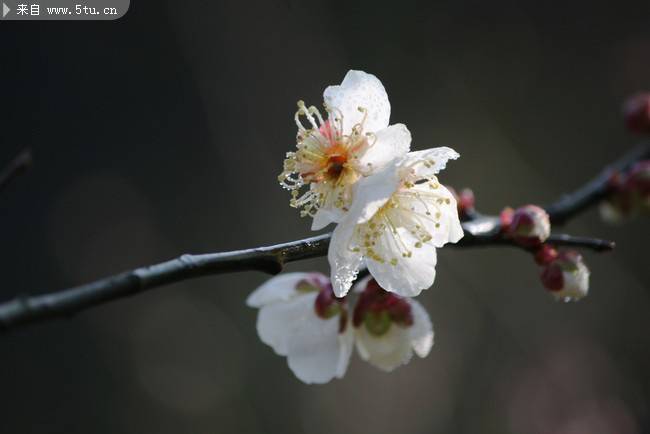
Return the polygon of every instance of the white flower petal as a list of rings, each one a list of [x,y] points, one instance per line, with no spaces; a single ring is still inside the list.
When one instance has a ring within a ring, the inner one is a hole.
[[[352,288],[352,292],[358,294],[362,293],[366,288],[368,283],[374,277],[371,275],[367,275],[367,276],[363,278],[356,281],[354,287]]]
[[[410,193],[415,194],[419,193],[429,195],[433,194],[439,198],[448,201],[437,208],[435,212],[440,212],[439,218],[435,220],[421,217],[420,221],[432,237],[431,243],[436,247],[441,247],[448,243],[456,243],[465,235],[459,219],[457,204],[456,200],[453,195],[445,186],[438,184],[437,188],[433,190],[425,183],[416,185],[410,189]],[[422,216],[426,216],[427,212],[434,211],[421,201],[414,201],[409,204]]]
[[[374,171],[380,169],[392,161],[403,157],[410,151],[411,133],[404,124],[395,124],[375,132],[376,140],[360,159],[361,168],[369,168]]]
[[[390,113],[390,105],[387,94],[380,80],[373,75],[360,71],[350,70],[340,85],[330,86],[324,91],[324,100],[329,106],[340,110],[343,116],[344,134],[349,134],[353,126],[361,122],[364,115],[357,108],[362,107],[367,110],[367,118],[364,125],[364,132],[376,132],[387,127],[389,123]]]
[[[411,257],[403,257],[395,244],[401,242],[408,246],[412,246],[418,241],[413,235],[403,228],[397,228],[397,235],[389,230],[385,231],[377,241],[375,248],[384,258],[384,262],[378,262],[370,258],[366,258],[367,267],[372,275],[383,289],[407,297],[415,297],[423,290],[429,288],[435,280],[437,258],[435,247],[429,243],[423,243],[420,248],[411,248]]]
[[[385,204],[397,187],[398,183],[396,165],[392,164],[374,175],[364,178],[356,184],[355,199],[350,209],[334,230],[328,252],[328,258],[331,270],[331,279],[335,295],[341,297],[347,294],[357,274],[362,261],[362,255],[352,244],[354,234],[357,223],[367,221],[379,208]]]
[[[318,294],[315,292],[302,294],[289,300],[281,302],[269,304],[261,307],[257,319],[257,331],[260,338],[264,343],[272,347],[277,354],[282,355],[287,355],[289,343],[292,340],[293,332],[304,325],[312,317],[318,319],[314,311],[314,304]]]
[[[298,379],[308,384],[315,383],[320,384],[325,383],[336,377],[340,378],[345,374],[351,353],[352,340],[349,334],[339,335],[339,323],[340,319],[338,315],[329,319],[321,319],[316,315],[312,306],[306,306],[308,313],[301,322],[299,327],[295,328],[288,343],[288,365]]]
[[[295,273],[284,273],[277,276],[273,277],[260,286],[247,297],[246,304],[250,307],[260,308],[265,305],[276,302],[288,300],[297,295],[296,286],[300,281],[315,273],[293,272]]]
[[[362,255],[357,251],[353,251],[350,245],[350,242],[355,228],[355,224],[344,224],[342,223],[337,226],[332,235],[328,252],[328,259],[331,270],[331,278],[334,294],[338,297],[342,297],[346,295],[358,273],[362,260]]]
[[[606,200],[602,200],[599,205],[599,210],[601,217],[605,222],[613,224],[621,224],[624,220],[624,216],[621,212],[619,208],[615,206],[610,202]]]
[[[371,334],[363,324],[356,331],[356,347],[359,355],[362,359],[383,370],[388,372],[403,364],[407,364],[413,355],[408,328],[392,324],[389,329],[385,334],[378,336]]]
[[[417,151],[408,153],[402,162],[402,166],[413,164],[414,162],[426,160],[428,163],[427,165],[419,164],[415,167],[416,174],[423,177],[435,175],[444,169],[448,161],[456,159],[460,156],[456,151],[448,147],[438,147],[419,151]]]
[[[319,208],[313,218],[311,229],[315,231],[320,230],[332,223],[337,223],[343,218],[344,214],[343,210],[339,208],[335,207],[330,207],[328,208]]]
[[[564,271],[563,274],[564,285],[561,290],[552,292],[556,299],[576,301],[585,297],[588,293],[590,272],[587,266],[584,263],[580,262],[576,264],[577,269],[573,271]]]
[[[398,172],[396,166],[396,161],[374,174],[360,180],[355,186],[354,201],[344,220],[339,223],[356,225],[355,224],[367,222],[389,199],[399,186]]]
[[[409,329],[411,343],[414,350],[417,355],[422,358],[426,357],[429,353],[433,345],[434,339],[434,334],[432,324],[429,315],[420,303],[412,299],[407,299],[407,301],[411,306],[411,310],[413,318],[413,324]]]
[[[340,344],[339,359],[336,372],[336,378],[342,378],[345,374],[347,370],[354,346],[354,341],[355,337],[354,330],[351,323],[349,321],[344,332],[344,333],[338,335],[339,343]]]

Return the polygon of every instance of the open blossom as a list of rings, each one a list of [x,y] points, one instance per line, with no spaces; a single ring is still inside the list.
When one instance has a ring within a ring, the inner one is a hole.
[[[358,297],[352,318],[348,313],[348,300],[335,297],[328,279],[320,273],[289,273],[272,278],[253,292],[246,301],[249,306],[259,308],[257,330],[261,340],[273,348],[277,354],[287,356],[289,366],[298,379],[306,383],[325,383],[334,378],[341,378],[346,372],[355,342],[357,350],[362,359],[385,371],[390,371],[410,360],[414,351],[420,358],[428,355],[433,344],[433,330],[428,314],[418,302],[389,293],[380,288],[375,281],[369,277],[359,282],[355,287],[355,293]]]
[[[402,297],[385,291],[369,276],[355,285],[354,291],[360,293],[353,315],[353,324],[355,332],[355,339],[357,351],[361,358],[384,371],[391,371],[400,365],[408,363],[414,352],[420,357],[425,358],[432,348],[434,335],[432,325],[428,315],[422,306],[414,299]]]
[[[557,300],[570,301],[579,300],[587,295],[589,286],[589,279],[590,273],[581,256],[578,252],[571,250],[560,252],[554,256],[549,256],[549,262],[545,264],[540,277],[543,284]]]
[[[459,155],[451,148],[442,147],[409,153],[403,159],[393,162],[377,173],[360,181],[357,185],[353,205],[334,231],[327,256],[332,270],[332,281],[335,294],[340,297],[348,292],[364,259],[371,274],[385,290],[409,297],[415,296],[432,285],[435,278],[436,249],[449,242],[456,242],[462,238],[463,232],[459,219],[456,201],[451,192],[437,181],[436,174],[444,168],[449,159],[456,159]]]
[[[260,339],[266,344],[272,347],[277,354],[287,357],[289,367],[300,380],[306,383],[326,383],[335,377],[340,379],[345,374],[353,347],[353,332],[348,325],[347,302],[333,297],[331,286],[328,279],[320,273],[288,273],[270,279],[254,291],[247,299],[247,305],[260,309],[257,320],[257,329]]]
[[[292,192],[291,207],[302,208],[301,215],[313,217],[312,229],[317,230],[333,222],[338,222],[351,205],[353,198],[353,185],[362,178],[375,172],[391,161],[404,155],[409,151],[411,139],[410,131],[402,124],[389,125],[390,104],[384,87],[375,76],[364,72],[350,70],[340,85],[326,87],[324,94],[325,117],[315,106],[306,107],[303,101],[299,101],[295,119],[298,127],[296,151],[288,153],[284,163],[284,169],[278,178],[281,185]]]

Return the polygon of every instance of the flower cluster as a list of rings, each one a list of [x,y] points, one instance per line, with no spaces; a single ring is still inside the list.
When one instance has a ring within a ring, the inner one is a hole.
[[[536,205],[526,205],[514,210],[508,207],[501,212],[500,217],[503,234],[522,246],[531,250],[534,254],[535,261],[541,268],[540,278],[544,287],[553,295],[556,300],[567,301],[576,301],[586,296],[588,292],[590,272],[579,253],[573,250],[562,251],[558,252],[555,248],[546,242],[551,232],[550,218],[544,209]]]
[[[295,120],[298,129],[296,151],[287,153],[279,183],[291,193],[290,205],[301,210],[301,216],[312,217],[312,230],[319,230],[332,223],[336,224],[329,246],[328,258],[331,269],[331,278],[315,273],[292,273],[272,279],[256,290],[248,299],[249,306],[259,308],[258,331],[261,339],[281,355],[287,356],[289,366],[299,379],[308,383],[322,383],[344,374],[354,345],[362,359],[388,372],[409,360],[414,352],[422,357],[427,355],[433,343],[432,327],[428,316],[420,304],[410,299],[431,286],[435,280],[436,248],[463,238],[456,196],[437,180],[437,176],[449,160],[460,157],[453,149],[444,146],[410,153],[411,135],[405,124],[390,124],[390,104],[384,87],[376,77],[361,71],[349,71],[340,85],[325,88],[323,110],[299,100]],[[363,266],[372,275],[356,283],[353,294],[348,294]]]
[[[410,360],[414,352],[421,357],[427,356],[433,344],[433,330],[428,314],[417,301],[384,291],[370,275],[356,283],[351,294],[342,298],[335,297],[331,283],[327,277],[319,273],[288,273],[271,279],[254,291],[247,299],[247,305],[260,309],[257,321],[257,330],[261,340],[273,348],[276,353],[287,357],[288,365],[298,379],[306,383],[324,383],[344,376],[355,345],[360,358],[385,371],[390,371]]]
[[[344,376],[354,348],[362,359],[383,370],[390,371],[410,360],[413,353],[425,358],[433,344],[433,330],[428,314],[413,298],[432,285],[436,274],[436,249],[460,240],[464,235],[460,220],[474,220],[482,217],[476,211],[473,191],[466,189],[458,192],[441,184],[437,176],[459,154],[447,146],[411,152],[411,134],[404,124],[390,124],[390,104],[384,87],[375,76],[359,71],[349,71],[341,84],[325,88],[323,110],[300,101],[294,118],[298,129],[296,150],[288,153],[278,180],[291,194],[290,205],[312,220],[312,230],[319,230],[330,224],[337,224],[330,239],[328,259],[331,270],[329,278],[319,273],[291,273],[272,278],[253,292],[247,300],[248,305],[258,309],[257,330],[261,340],[287,359],[288,365],[298,379],[306,383],[322,383]],[[507,208],[500,215],[501,237],[509,239],[535,254],[535,259],[540,266],[542,283],[558,300],[577,300],[587,294],[589,271],[575,251],[559,252],[547,244],[551,228],[549,215],[537,205],[526,205],[515,210]],[[359,280],[358,274],[364,267],[370,275]],[[638,184],[636,176],[629,183]]]
[[[340,85],[328,87],[324,92],[324,114],[314,106],[307,107],[301,100],[294,118],[298,127],[296,152],[288,152],[279,180],[282,186],[291,191],[291,206],[301,209],[301,215],[313,217],[312,229],[318,230],[331,223],[337,223],[331,242],[328,256],[334,293],[338,298],[346,295],[364,263],[382,288],[404,296],[415,296],[432,285],[435,277],[436,249],[449,242],[457,242],[463,235],[455,198],[438,180],[436,175],[445,168],[447,161],[460,156],[447,146],[410,153],[411,134],[404,124],[389,124],[390,104],[384,87],[375,76],[359,71],[349,71]]]

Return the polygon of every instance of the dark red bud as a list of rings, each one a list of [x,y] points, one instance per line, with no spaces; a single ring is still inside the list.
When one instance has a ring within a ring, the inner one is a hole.
[[[543,208],[535,205],[525,205],[515,210],[508,225],[506,230],[508,235],[514,239],[519,244],[529,247],[535,247],[541,245],[550,234],[550,223],[549,216]]]
[[[640,134],[646,134],[650,133],[650,93],[639,93],[627,99],[624,104],[623,111],[626,127],[632,132]]]
[[[551,262],[553,263],[548,264],[543,268],[540,276],[543,286],[547,289],[551,291],[558,291],[562,289],[564,285],[564,280],[562,268],[555,262]]]
[[[607,182],[609,187],[612,191],[615,191],[619,190],[622,186],[625,178],[623,176],[619,171],[612,171],[610,174]]]
[[[510,207],[506,207],[501,211],[500,216],[500,221],[501,227],[504,232],[507,232],[512,222],[514,214],[514,210]]]
[[[534,257],[535,261],[538,265],[546,265],[550,263],[555,260],[558,256],[558,251],[552,246],[548,244],[543,244],[536,252]]]
[[[643,197],[650,195],[650,160],[645,160],[636,163],[630,170],[623,188],[628,192],[632,192]]]
[[[473,211],[475,207],[475,197],[473,191],[468,188],[464,188],[460,193],[458,201],[459,210],[461,214],[465,214],[469,213]]]

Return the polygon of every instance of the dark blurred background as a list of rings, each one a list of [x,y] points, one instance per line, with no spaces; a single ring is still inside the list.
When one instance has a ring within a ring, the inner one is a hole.
[[[414,149],[450,144],[463,155],[442,174],[443,183],[474,188],[480,210],[496,214],[503,206],[548,202],[580,184],[639,140],[624,130],[619,107],[629,93],[650,88],[650,4],[646,1],[563,2],[497,1],[301,2],[294,0],[160,2],[133,0],[129,13],[117,22],[0,23],[0,166],[26,146],[32,147],[35,166],[0,195],[1,298],[56,290],[185,253],[211,252],[280,242],[310,235],[309,223],[288,206],[288,194],[276,184],[284,153],[294,147],[296,99],[319,105],[325,85],[338,83],[350,67],[374,73],[383,81],[392,103],[392,122],[405,122],[414,135]],[[648,221],[634,220],[620,226],[607,226],[593,209],[566,226],[570,233],[616,239],[619,248],[612,254],[585,253],[592,272],[591,295],[577,304],[554,303],[541,287],[531,258],[513,249],[441,250],[436,285],[420,297],[435,322],[436,343],[430,355],[387,375],[355,358],[345,378],[323,386],[305,386],[294,378],[283,359],[257,339],[254,312],[243,304],[247,294],[268,277],[258,273],[234,274],[184,282],[92,309],[71,319],[31,326],[0,337],[0,433],[383,433],[642,434],[650,430],[650,273],[648,269]],[[293,264],[287,270],[328,270],[325,258]]]

